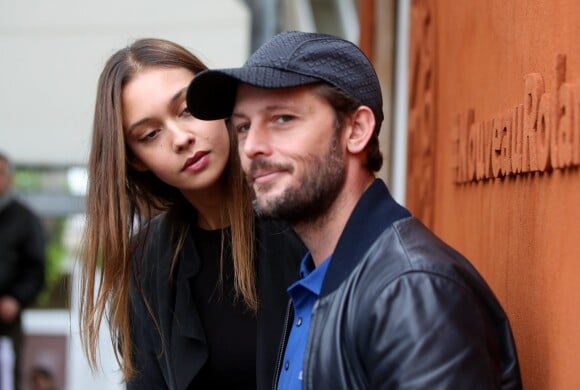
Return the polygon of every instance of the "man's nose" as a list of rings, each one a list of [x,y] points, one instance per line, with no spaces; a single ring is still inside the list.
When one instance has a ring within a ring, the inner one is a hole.
[[[253,159],[261,155],[269,155],[271,152],[271,138],[267,128],[265,126],[258,123],[252,123],[245,133],[239,135],[239,141],[240,153],[244,155],[248,158]]]

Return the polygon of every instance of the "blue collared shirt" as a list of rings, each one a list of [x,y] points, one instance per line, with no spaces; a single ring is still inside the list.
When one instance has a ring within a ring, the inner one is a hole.
[[[312,311],[314,305],[319,296],[326,271],[331,260],[331,255],[321,263],[319,267],[315,267],[310,253],[307,253],[301,262],[300,273],[302,278],[290,286],[288,290],[293,303],[294,313],[294,322],[291,328],[282,363],[281,371],[277,388],[279,390],[300,390],[302,387],[302,370]]]

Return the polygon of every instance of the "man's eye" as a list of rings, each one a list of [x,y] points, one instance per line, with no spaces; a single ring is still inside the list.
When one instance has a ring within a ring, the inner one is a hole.
[[[279,124],[283,124],[291,121],[294,117],[290,115],[279,115],[274,118],[274,121]]]
[[[244,133],[248,131],[250,127],[251,126],[247,123],[243,123],[243,124],[236,125],[235,128],[238,134],[239,133]]]

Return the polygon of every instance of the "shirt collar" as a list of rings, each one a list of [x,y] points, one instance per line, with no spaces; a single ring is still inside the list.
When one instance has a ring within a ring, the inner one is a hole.
[[[311,255],[309,251],[301,261],[300,272],[301,279],[296,282],[289,290],[293,288],[294,286],[299,285],[303,287],[316,295],[320,295],[322,285],[328,266],[331,261],[332,255],[328,257],[316,268]]]

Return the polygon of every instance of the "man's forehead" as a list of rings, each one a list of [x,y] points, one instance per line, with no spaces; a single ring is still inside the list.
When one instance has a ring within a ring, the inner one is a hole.
[[[257,87],[245,84],[240,84],[237,91],[234,107],[234,113],[239,109],[244,107],[247,104],[254,104],[266,109],[274,109],[282,107],[295,106],[300,104],[305,100],[315,96],[310,85],[295,87],[270,89]]]

